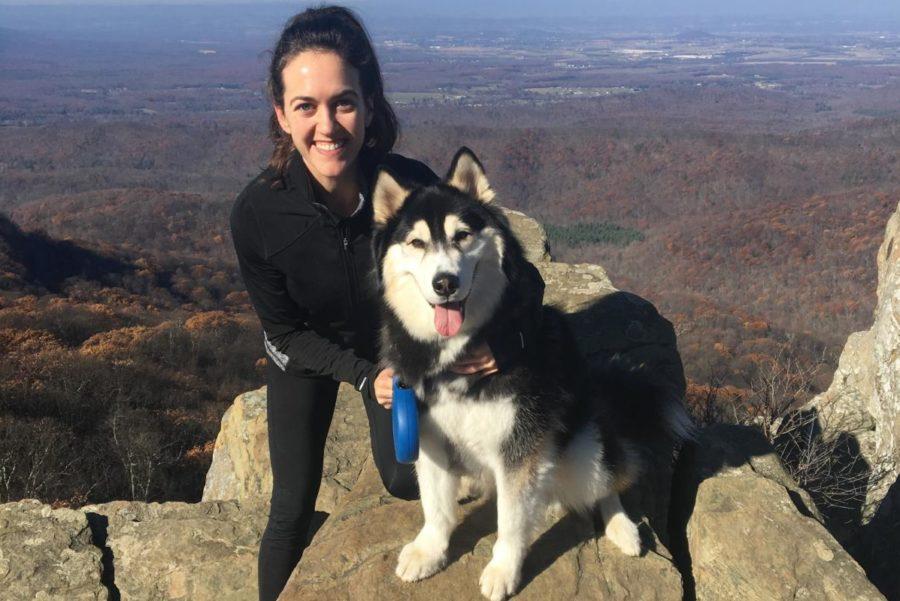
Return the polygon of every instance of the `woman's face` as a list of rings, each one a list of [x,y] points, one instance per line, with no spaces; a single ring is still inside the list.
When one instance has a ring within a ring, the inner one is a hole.
[[[276,106],[275,111],[281,128],[289,134],[312,176],[329,192],[334,191],[339,184],[355,178],[356,159],[363,145],[366,127],[371,120],[372,114],[363,96],[358,71],[334,52],[323,50],[308,50],[300,53],[288,62],[282,72],[284,87],[283,106]]]

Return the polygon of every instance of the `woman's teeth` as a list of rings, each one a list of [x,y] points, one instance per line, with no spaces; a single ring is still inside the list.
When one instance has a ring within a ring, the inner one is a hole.
[[[316,147],[322,150],[330,151],[335,150],[341,148],[345,145],[345,141],[340,141],[342,142],[328,143],[320,142],[316,142]]]

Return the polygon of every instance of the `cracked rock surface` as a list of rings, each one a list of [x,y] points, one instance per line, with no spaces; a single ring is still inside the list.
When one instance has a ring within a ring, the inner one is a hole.
[[[83,507],[82,511],[106,517],[108,523],[106,544],[112,552],[112,565],[114,569],[110,584],[124,599],[136,601],[254,601],[258,596],[256,570],[258,547],[266,519],[265,513],[241,507],[237,502],[183,503],[179,502],[151,503],[116,501],[103,504]]]
[[[404,583],[393,573],[401,547],[414,538],[422,524],[421,504],[390,498],[384,491],[373,464],[369,462],[342,506],[326,522],[304,554],[301,562],[280,598],[284,601],[329,599],[360,600],[368,599],[455,600],[482,599],[478,585],[479,575],[490,560],[492,546],[496,539],[496,516],[493,502],[472,502],[459,507],[461,521],[451,540],[448,566],[435,576],[415,583]],[[645,523],[641,527],[645,554],[637,558],[626,556],[604,537],[598,538],[591,520],[569,515],[561,518],[549,517],[528,553],[523,570],[523,582],[515,598],[524,600],[580,599],[681,600],[681,578],[668,553]]]
[[[842,352],[838,366],[829,389],[811,401],[806,407],[818,411],[818,421],[826,436],[850,434],[858,441],[860,453],[873,473],[862,510],[863,521],[867,522],[879,512],[896,516],[900,511],[900,490],[894,487],[894,494],[889,493],[900,475],[900,204],[886,226],[885,238],[876,256],[878,273],[877,300],[873,325],[869,330],[851,334]]]
[[[689,555],[680,559],[683,568],[690,571],[698,600],[734,599],[768,601],[799,599],[844,601],[849,600],[884,600],[883,596],[868,580],[863,570],[837,542],[820,522],[808,495],[797,487],[785,471],[771,447],[760,434],[749,428],[738,426],[715,426],[705,429],[697,444],[683,450],[676,473],[673,514],[675,520],[681,519]]]
[[[37,599],[43,601],[104,601],[108,598],[107,589],[101,584],[101,551],[91,543],[91,534],[86,515],[80,511],[68,509],[54,509],[36,500],[24,500],[0,505],[0,598],[4,601]]]
[[[202,501],[237,500],[246,505],[268,505],[272,489],[271,467],[268,447],[266,409],[266,387],[238,396],[222,418],[222,425],[216,441],[212,464],[207,473]],[[343,383],[339,388],[334,417],[327,437],[322,482],[316,504],[316,511],[330,513],[337,506],[341,498],[354,484],[369,450],[368,423],[360,395],[350,386]]]

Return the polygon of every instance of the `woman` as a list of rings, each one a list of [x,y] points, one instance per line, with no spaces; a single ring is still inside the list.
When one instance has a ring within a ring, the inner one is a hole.
[[[275,146],[269,165],[237,198],[231,216],[231,228],[241,274],[264,331],[267,364],[269,444],[273,474],[273,489],[269,520],[261,542],[258,573],[261,601],[276,599],[304,550],[320,482],[325,441],[334,410],[338,382],[348,382],[361,392],[368,417],[373,457],[386,489],[394,496],[411,500],[419,495],[412,467],[395,463],[390,418],[392,370],[377,367],[377,293],[370,277],[372,208],[366,195],[377,165],[385,164],[406,181],[424,184],[436,182],[437,176],[422,163],[389,153],[397,137],[397,120],[384,94],[380,69],[369,38],[353,12],[339,6],[305,10],[289,21],[273,51],[268,82],[271,105],[270,134]],[[486,376],[500,369],[490,347],[505,361],[514,359],[521,348],[519,335],[513,340],[493,340],[472,350],[453,370],[462,373]]]

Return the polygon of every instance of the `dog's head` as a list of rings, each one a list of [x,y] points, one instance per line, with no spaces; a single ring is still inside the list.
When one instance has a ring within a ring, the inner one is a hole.
[[[443,182],[414,189],[387,170],[379,171],[372,194],[375,224],[374,245],[379,281],[386,303],[412,337],[424,341],[438,341],[477,331],[496,310],[508,281],[504,268],[508,226],[500,211],[489,205],[494,195],[480,162],[469,149],[460,148]]]

